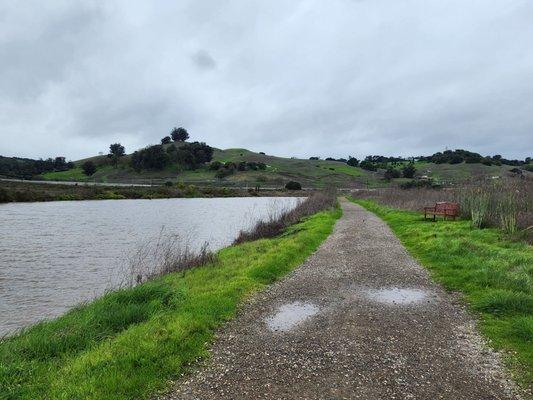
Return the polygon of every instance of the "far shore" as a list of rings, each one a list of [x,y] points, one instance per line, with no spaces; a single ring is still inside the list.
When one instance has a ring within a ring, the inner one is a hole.
[[[203,198],[226,197],[263,197],[306,196],[317,189],[289,190],[282,188],[240,187],[206,186],[179,183],[170,185],[159,185],[115,183],[75,182],[33,181],[10,179],[0,179],[0,203],[19,202],[36,202],[82,200],[156,199],[169,198]]]

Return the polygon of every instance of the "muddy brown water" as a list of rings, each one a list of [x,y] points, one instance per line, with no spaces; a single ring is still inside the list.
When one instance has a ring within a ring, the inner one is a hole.
[[[170,199],[152,200],[117,200],[34,203],[15,203],[0,205],[0,336],[8,334],[43,319],[60,315],[78,303],[89,300],[118,285],[124,281],[124,258],[133,253],[138,247],[156,239],[162,234],[168,236],[177,235],[193,249],[198,249],[207,241],[211,251],[230,245],[240,230],[249,228],[256,222],[282,210],[295,206],[297,198],[277,198]]]

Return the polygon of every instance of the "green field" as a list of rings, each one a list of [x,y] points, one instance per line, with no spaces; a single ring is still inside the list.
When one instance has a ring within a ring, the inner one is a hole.
[[[286,274],[305,260],[331,232],[336,219],[341,216],[339,208],[316,214],[289,228],[278,238],[260,240],[226,248],[220,251],[215,263],[180,273],[174,273],[132,288],[112,292],[93,302],[76,308],[60,318],[33,326],[19,335],[0,341],[0,394],[2,399],[89,399],[100,400],[149,399],[155,393],[168,387],[169,380],[174,379],[199,358],[207,356],[206,345],[213,340],[214,330],[234,315],[240,301]]]
[[[481,332],[489,339],[492,346],[503,351],[519,382],[528,387],[533,386],[533,247],[524,243],[514,242],[508,239],[498,229],[474,229],[467,220],[430,222],[422,219],[420,213],[396,210],[370,201],[355,200],[360,204],[386,221],[408,250],[430,271],[433,278],[449,290],[462,292],[471,308],[479,316]]]

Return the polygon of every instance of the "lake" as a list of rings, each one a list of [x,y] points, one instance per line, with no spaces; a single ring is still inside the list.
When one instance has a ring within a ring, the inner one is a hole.
[[[42,320],[60,315],[77,304],[95,298],[110,289],[118,286],[128,278],[128,259],[140,249],[178,234],[179,240],[197,252],[207,242],[210,250],[216,250],[231,244],[240,230],[250,228],[258,221],[282,210],[295,207],[298,198],[249,198],[128,200],[76,201],[40,203],[20,203],[0,204],[0,336],[12,333],[21,328]]]

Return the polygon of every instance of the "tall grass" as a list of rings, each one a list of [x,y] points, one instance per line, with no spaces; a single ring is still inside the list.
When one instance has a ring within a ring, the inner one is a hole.
[[[291,210],[282,212],[278,214],[271,214],[270,219],[259,221],[250,231],[241,231],[233,243],[236,244],[258,239],[275,237],[281,233],[289,226],[299,222],[305,217],[312,215],[316,213],[336,206],[337,200],[336,191],[332,189],[321,192],[316,192],[312,194],[302,202],[298,203],[296,207]]]
[[[526,234],[532,231],[533,221],[533,180],[529,178],[511,178],[498,181],[492,181],[474,182],[458,187],[439,189],[420,188],[410,189],[388,188],[373,190],[361,190],[352,192],[353,198],[375,200],[381,204],[405,210],[420,211],[423,207],[431,205],[438,201],[448,201],[460,203],[462,217],[471,220],[472,225],[477,228],[496,227],[507,233],[512,234],[522,231]]]
[[[202,245],[199,251],[192,250],[187,239],[174,234],[168,235],[162,229],[157,237],[153,240],[148,240],[139,245],[135,251],[126,257],[123,272],[125,279],[122,286],[129,287],[151,280],[160,276],[176,272],[182,272],[192,268],[216,262],[216,254],[209,250],[209,245],[207,242]]]

